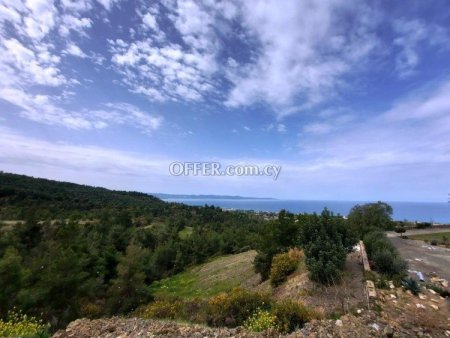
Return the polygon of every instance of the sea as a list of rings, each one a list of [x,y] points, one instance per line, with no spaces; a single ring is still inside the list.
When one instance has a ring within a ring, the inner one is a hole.
[[[207,199],[171,198],[165,200],[171,202],[175,202],[198,206],[207,205],[212,205],[220,207],[224,209],[278,212],[283,209],[295,213],[320,213],[325,207],[336,214],[346,216],[354,205],[368,203],[363,201],[328,201],[306,200],[291,200],[269,199]],[[450,203],[444,202],[386,202],[393,207],[393,220],[401,220],[450,224]]]

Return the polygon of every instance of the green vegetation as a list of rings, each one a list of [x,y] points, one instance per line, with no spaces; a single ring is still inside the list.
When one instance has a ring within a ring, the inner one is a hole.
[[[0,173],[0,220],[10,220],[0,230],[0,325],[9,329],[34,327],[35,317],[51,324],[52,330],[80,317],[96,318],[104,316],[137,313],[145,317],[183,320],[215,326],[231,326],[246,325],[253,330],[276,329],[282,332],[291,332],[318,315],[296,302],[274,302],[269,294],[248,291],[244,287],[254,285],[260,275],[264,281],[270,277],[273,286],[280,285],[300,264],[305,264],[313,281],[328,284],[339,282],[348,253],[362,234],[371,260],[378,271],[389,276],[402,276],[406,266],[383,233],[369,231],[373,229],[388,229],[391,225],[391,208],[383,203],[355,207],[349,220],[334,215],[326,209],[319,215],[295,215],[282,210],[275,221],[264,221],[253,213],[223,210],[212,206],[197,207],[174,203],[167,203],[147,194],[118,191]],[[27,314],[13,322],[8,317],[8,312],[15,307]]]
[[[193,227],[186,226],[181,230],[179,231],[179,235],[180,239],[186,239],[190,236],[192,235],[193,231]]]
[[[448,245],[450,236],[450,231],[446,232],[433,233],[425,234],[421,234],[408,236],[409,239],[427,241],[431,242],[433,240],[444,245]]]
[[[244,327],[251,331],[256,332],[262,332],[271,329],[278,330],[277,321],[277,317],[269,311],[265,310],[258,309],[255,313],[248,318],[244,323]]]
[[[262,331],[271,328],[286,333],[302,327],[305,323],[315,318],[319,318],[318,314],[308,309],[299,302],[290,301],[274,302],[269,294],[249,291],[241,288],[235,288],[229,291],[207,299],[201,298],[194,299],[162,298],[138,310],[137,314],[144,318],[172,319],[193,322],[215,326],[221,326],[234,327],[243,325],[254,331]]]
[[[366,234],[363,239],[369,259],[372,263],[374,269],[378,272],[385,275],[390,278],[401,279],[406,276],[407,264],[400,256],[397,250],[382,231],[376,230]]]
[[[16,309],[9,311],[7,316],[5,320],[0,320],[0,337],[10,337],[33,338],[48,338],[51,336],[49,330],[49,325],[42,322],[42,320],[38,320],[34,317],[27,316],[20,311]]]
[[[303,215],[303,223],[300,229],[300,244],[304,249],[306,257],[306,264],[312,280],[327,285],[339,282],[345,265],[346,257],[347,253],[352,251],[357,239],[346,225],[343,217],[335,216],[326,209],[325,209],[320,216],[315,214],[310,216]]]
[[[271,265],[270,278],[271,285],[275,287],[279,285],[285,281],[287,277],[296,270],[299,265],[300,261],[304,256],[302,252],[295,248],[286,253],[281,253],[274,256],[273,260]]]
[[[151,286],[152,294],[156,297],[169,297],[171,296],[185,298],[209,297],[231,289],[238,286],[250,286],[258,278],[252,268],[252,263],[256,254],[255,250],[247,252],[215,258],[204,264],[190,268],[186,271],[159,281],[155,281]]]
[[[255,271],[259,272],[263,280],[269,277],[275,255],[285,252],[295,247],[303,248],[306,258],[306,265],[310,273],[310,278],[317,282],[325,284],[337,283],[340,279],[341,274],[344,267],[347,253],[352,251],[353,247],[356,243],[356,237],[341,216],[335,216],[325,208],[321,215],[313,214],[314,215],[302,214],[295,216],[284,211],[280,212],[278,220],[269,222],[264,229],[258,248],[258,254],[254,261]],[[283,279],[275,281],[275,286]],[[288,271],[293,269],[282,269]]]
[[[413,295],[417,295],[420,293],[421,289],[420,285],[419,284],[416,279],[410,278],[408,278],[404,280],[402,284],[405,290],[410,290]]]
[[[212,206],[196,207],[164,202],[147,194],[114,191],[9,174],[0,174],[0,217],[4,219],[20,219],[24,221],[0,231],[0,318],[6,318],[8,310],[15,306],[29,315],[38,316],[51,323],[53,328],[60,327],[77,318],[127,313],[153,299],[149,285],[153,282],[180,272],[191,266],[202,263],[214,256],[236,253],[252,248],[261,230],[261,221],[247,213],[223,211]],[[180,237],[179,233],[183,231],[191,235]]]
[[[367,233],[374,230],[393,230],[394,226],[394,222],[392,220],[392,215],[393,211],[391,206],[386,203],[380,202],[375,203],[370,203],[362,205],[357,205],[352,208],[348,216],[348,223],[355,233],[361,238]]]

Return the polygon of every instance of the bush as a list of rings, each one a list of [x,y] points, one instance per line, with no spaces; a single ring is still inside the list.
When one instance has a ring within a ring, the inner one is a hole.
[[[282,253],[274,256],[270,272],[270,282],[273,287],[275,287],[279,285],[285,281],[287,276],[289,275],[297,269],[299,263],[299,259],[301,256],[300,251],[295,252],[292,249],[293,253]]]
[[[233,327],[243,325],[244,321],[259,309],[264,310],[269,310],[272,302],[269,294],[252,292],[239,288],[235,288],[227,293],[223,293],[211,298],[208,303],[207,310],[207,324],[213,326],[224,326]]]
[[[431,289],[438,293],[441,297],[445,298],[450,297],[450,291],[434,284],[428,284],[425,286],[429,289]]]
[[[411,291],[413,293],[411,294],[417,295],[419,294],[421,289],[418,283],[415,279],[411,278],[407,278],[407,279],[403,281],[403,287],[407,290]]]
[[[8,312],[8,315],[6,321],[0,320],[0,337],[10,337],[33,338],[46,338],[51,336],[49,332],[49,325],[45,324],[41,321],[22,313],[22,312],[13,310]]]
[[[174,319],[177,318],[182,319],[182,313],[183,305],[182,301],[174,299],[161,299],[154,302],[149,304],[149,305],[142,313],[142,317],[145,318],[170,319]]]
[[[308,309],[301,303],[293,301],[287,300],[275,304],[274,307],[273,312],[277,319],[277,326],[280,332],[284,333],[288,333],[296,330],[302,327],[307,322],[315,318],[319,318],[319,315],[315,312]]]
[[[434,240],[431,240],[430,244],[434,246],[437,246],[438,245],[438,241],[436,239],[432,239]]]
[[[261,276],[261,280],[264,281],[268,279],[270,275],[271,263],[272,263],[273,255],[269,253],[259,252],[258,253],[255,258],[253,263],[255,272],[260,274]]]
[[[384,278],[379,278],[381,279],[376,280],[375,285],[376,288],[381,289],[388,289],[389,287],[388,281]]]
[[[378,272],[396,280],[401,279],[406,275],[407,265],[406,261],[402,259],[397,250],[382,231],[374,231],[364,235],[364,242],[369,259],[372,261],[374,269]]]
[[[269,329],[273,329],[278,331],[277,322],[277,317],[269,311],[265,310],[258,309],[257,311],[244,322],[244,327],[251,331],[258,332],[265,331]]]

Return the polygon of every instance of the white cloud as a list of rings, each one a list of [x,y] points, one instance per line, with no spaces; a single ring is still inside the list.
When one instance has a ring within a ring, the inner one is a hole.
[[[97,0],[97,2],[101,4],[105,9],[109,11],[114,5],[120,1],[121,0]]]
[[[427,23],[417,19],[410,20],[402,19],[394,20],[393,27],[396,36],[393,43],[400,48],[400,52],[396,56],[396,67],[399,77],[404,78],[413,74],[420,61],[420,54],[426,46],[437,46],[446,49],[450,48],[450,40],[448,37],[449,32],[440,27],[428,22]]]
[[[143,23],[148,27],[156,31],[158,28],[158,27],[157,23],[156,18],[153,14],[149,13],[146,13],[143,17]]]
[[[257,1],[255,2],[242,2],[242,18],[257,46],[257,57],[255,62],[243,64],[228,77],[234,86],[229,95],[227,104],[234,107],[264,101],[277,108],[284,107],[284,111],[290,108],[297,99],[303,100],[303,104],[313,105],[329,98],[331,93],[339,86],[343,76],[351,70],[356,71],[355,64],[362,61],[377,48],[377,40],[370,28],[374,23],[376,16],[370,19],[371,11],[363,6],[350,6],[346,1],[322,1],[318,2],[308,1],[299,2]],[[344,13],[349,12],[357,8],[358,16],[348,24],[354,29],[345,29],[341,22]]]
[[[306,138],[301,140],[300,149],[302,154],[311,159],[310,168],[316,170],[320,170],[324,168],[368,168],[373,167],[388,168],[393,166],[398,167],[411,165],[424,166],[446,166],[450,161],[450,124],[448,96],[449,85],[446,83],[437,88],[427,90],[426,99],[422,105],[417,105],[417,98],[405,98],[390,110],[376,117],[363,119],[347,125],[341,133],[334,133],[318,138]],[[309,126],[309,130],[319,134],[323,131],[329,131],[331,126],[322,126],[317,124]],[[421,123],[417,123],[417,119],[421,119]]]
[[[92,26],[92,19],[85,17],[80,18],[74,15],[67,14],[61,17],[61,23],[59,27],[59,33],[64,37],[69,36],[71,32],[77,33],[82,35],[86,35],[85,31]]]
[[[311,134],[322,135],[320,134],[325,134],[329,133],[332,129],[332,126],[328,123],[320,122],[322,123],[312,123],[308,124],[303,127],[303,132]]]
[[[0,47],[1,56],[0,57],[0,63],[2,63],[2,68],[8,69],[8,73],[13,74],[16,83],[33,83],[50,86],[58,86],[65,83],[67,81],[63,75],[60,72],[57,65],[59,61],[59,57],[52,57],[48,51],[49,47],[42,45],[42,52],[36,52],[24,46],[21,42],[16,39],[5,39]],[[16,72],[17,68],[21,72]]]
[[[31,14],[25,18],[25,30],[30,38],[40,40],[46,36],[55,26],[55,18],[57,11],[52,1],[44,0],[26,0],[25,3]]]
[[[87,56],[78,46],[73,43],[72,43],[68,45],[65,51],[67,54],[78,57],[82,58],[86,58]]]
[[[277,131],[280,133],[285,133],[287,130],[286,125],[281,123],[277,125]]]

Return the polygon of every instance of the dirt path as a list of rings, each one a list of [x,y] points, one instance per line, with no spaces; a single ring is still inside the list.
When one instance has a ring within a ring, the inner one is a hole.
[[[395,245],[401,254],[408,262],[410,270],[420,271],[426,274],[434,272],[439,276],[448,280],[450,280],[450,249],[429,245],[422,241],[403,239],[396,237],[390,237],[391,242]]]
[[[436,228],[418,229],[414,229],[408,230],[402,235],[408,236],[424,234],[438,233],[450,231],[450,227],[441,227],[440,228]],[[386,232],[386,234],[389,238],[395,237],[399,237],[399,234],[393,231]]]

